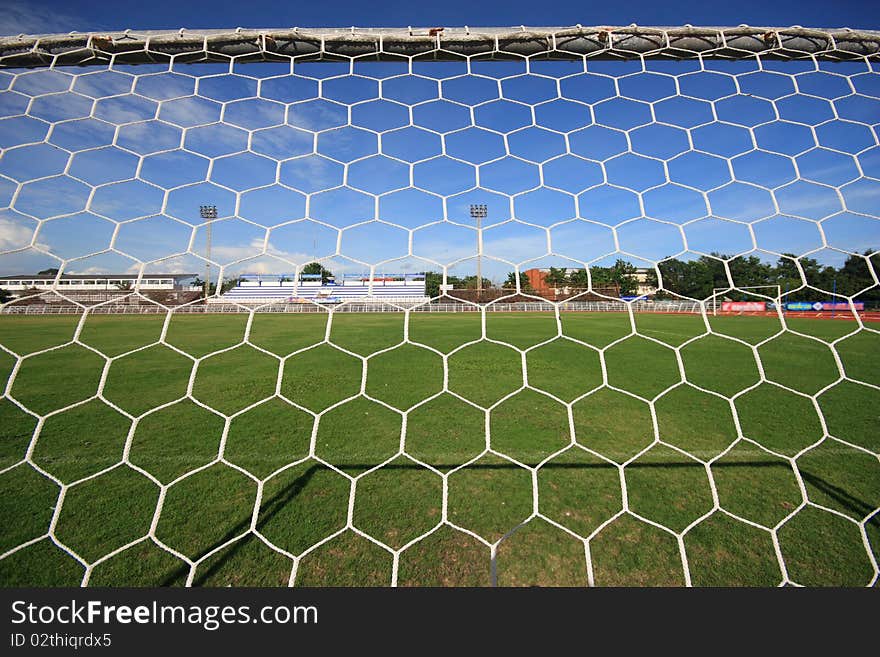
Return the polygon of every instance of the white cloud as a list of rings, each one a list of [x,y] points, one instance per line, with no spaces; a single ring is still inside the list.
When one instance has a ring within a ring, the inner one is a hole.
[[[13,221],[9,219],[0,217],[0,251],[5,251],[22,248],[29,245],[33,237],[35,225],[29,227],[18,222]]]
[[[104,30],[108,29],[107,25],[101,22],[89,22],[73,13],[64,11],[52,6],[41,6],[36,2],[27,2],[19,0],[5,0],[2,13],[0,13],[0,35],[37,34],[65,33],[73,31]]]
[[[252,240],[249,245],[235,246],[218,246],[212,248],[212,260],[226,263],[226,275],[233,273],[266,274],[293,273],[296,267],[292,263],[301,265],[306,264],[314,260],[313,256],[300,252],[291,252],[277,247],[270,241],[268,245],[266,254],[261,254],[263,243],[262,238]],[[362,266],[341,259],[322,260],[324,265],[336,273],[347,273],[364,270]],[[237,261],[248,258],[252,258],[241,262]]]
[[[139,272],[140,266],[136,264],[132,265],[121,272],[114,268],[110,268],[103,266],[93,266],[85,268],[78,268],[73,264],[67,268],[66,267],[65,273],[69,274],[88,275],[101,275],[126,273],[135,275]]]

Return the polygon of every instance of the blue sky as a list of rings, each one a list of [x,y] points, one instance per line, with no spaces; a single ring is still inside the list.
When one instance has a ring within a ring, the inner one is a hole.
[[[3,33],[127,28],[171,29],[182,27],[255,27],[348,25],[371,26],[440,25],[584,25],[626,25],[634,22],[645,25],[737,25],[743,23],[755,25],[798,25],[820,27],[859,27],[867,29],[880,29],[880,12],[875,3],[859,0],[831,2],[827,0],[740,0],[734,3],[654,2],[635,0],[625,3],[539,3],[520,0],[473,2],[466,0],[448,0],[436,3],[415,3],[402,0],[373,3],[341,0],[331,3],[308,2],[287,4],[266,0],[254,0],[244,3],[234,0],[222,0],[182,2],[118,0],[110,4],[77,0],[41,1],[4,0]]]
[[[410,76],[394,64],[355,65],[353,72],[314,63],[287,71],[268,66],[218,67],[77,69],[75,77],[51,71],[0,75],[0,209],[0,265],[0,273],[18,273],[72,259],[68,271],[137,270],[201,271],[206,233],[197,214],[200,203],[216,203],[222,221],[213,224],[212,259],[233,271],[292,271],[293,264],[341,253],[327,264],[335,271],[364,271],[371,263],[386,271],[450,268],[450,273],[473,273],[477,241],[467,209],[472,202],[490,206],[483,233],[484,272],[498,280],[515,266],[572,266],[624,256],[641,266],[675,254],[685,258],[716,251],[732,255],[753,251],[770,260],[779,252],[805,253],[838,265],[846,255],[822,248],[822,229],[829,245],[851,252],[880,246],[880,73],[863,65],[767,67],[759,72],[753,64],[647,64],[569,63],[537,63],[527,76],[523,63],[474,64],[469,73],[460,65],[417,66]],[[654,3],[590,9],[589,21],[575,4],[551,8],[523,3],[465,5],[454,2],[417,10],[403,3],[302,5],[294,12],[266,3],[179,4],[9,2],[0,32],[48,32],[93,29],[356,24],[369,25],[642,24],[788,24],[878,27],[877,12],[859,3],[737,3],[735,17],[729,8],[691,7],[688,13]]]

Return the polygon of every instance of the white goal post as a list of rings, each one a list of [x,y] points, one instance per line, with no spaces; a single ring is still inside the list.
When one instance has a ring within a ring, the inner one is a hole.
[[[775,292],[772,296],[773,302],[778,307],[782,304],[781,297],[782,292],[780,285],[757,285],[753,286],[739,286],[735,288],[723,287],[717,287],[713,288],[712,298],[712,314],[717,316],[719,311],[719,307],[724,301],[718,298],[722,296],[727,292],[736,291],[763,290],[769,289]],[[768,295],[760,295],[762,298]]]

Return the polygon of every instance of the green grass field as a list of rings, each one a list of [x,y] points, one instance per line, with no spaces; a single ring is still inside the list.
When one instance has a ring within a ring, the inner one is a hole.
[[[7,391],[0,405],[0,585],[289,585],[613,585],[866,585],[876,583],[880,544],[880,332],[858,331],[855,322],[791,319],[786,333],[775,318],[710,317],[711,335],[700,316],[640,315],[586,313],[552,314],[486,313],[484,341],[480,314],[412,314],[406,328],[404,314],[334,314],[329,334],[326,313],[172,316],[113,316],[67,317],[0,317],[0,379]]]

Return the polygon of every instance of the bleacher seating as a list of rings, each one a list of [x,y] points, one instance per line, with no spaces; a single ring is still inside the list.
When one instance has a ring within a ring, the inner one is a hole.
[[[352,300],[365,301],[377,300],[386,301],[404,301],[415,302],[427,300],[424,280],[403,282],[375,282],[371,293],[368,284],[328,285],[300,284],[297,290],[293,282],[258,285],[240,284],[228,291],[219,298],[221,302],[241,302],[245,303],[281,301],[299,299],[330,303]]]

